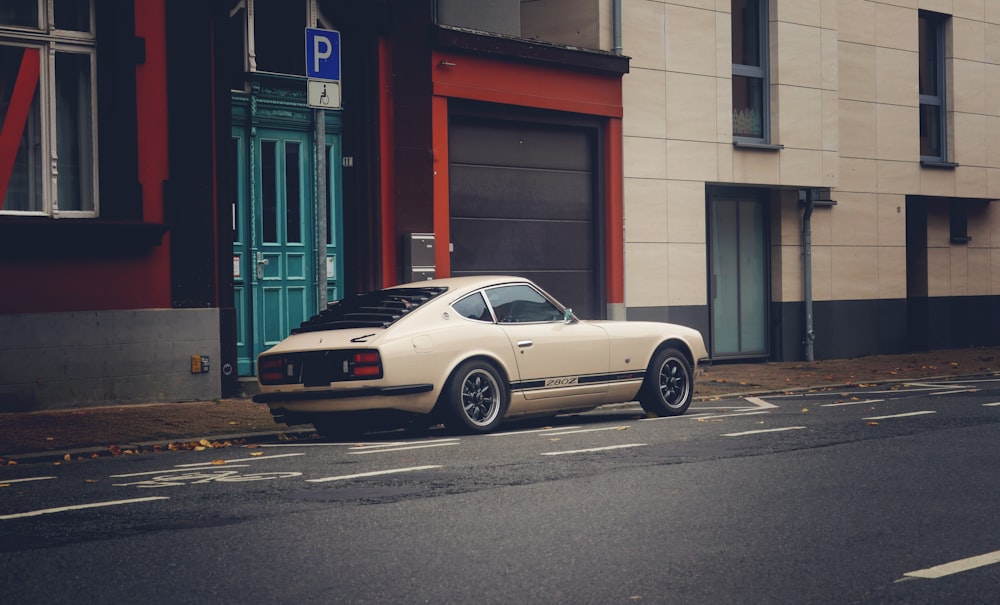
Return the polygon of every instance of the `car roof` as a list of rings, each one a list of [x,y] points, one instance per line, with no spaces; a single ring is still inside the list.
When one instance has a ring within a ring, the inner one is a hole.
[[[392,288],[416,288],[439,287],[447,288],[449,292],[455,293],[472,291],[484,287],[509,283],[533,283],[526,278],[506,275],[477,275],[473,276],[452,277],[422,281],[399,285]]]

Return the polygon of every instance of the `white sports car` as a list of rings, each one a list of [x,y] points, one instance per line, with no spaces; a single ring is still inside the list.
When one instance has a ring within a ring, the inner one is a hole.
[[[687,410],[693,395],[695,370],[708,355],[699,331],[668,323],[628,321],[583,321],[532,282],[519,277],[485,276],[452,278],[406,284],[337,301],[293,331],[292,335],[257,358],[260,392],[253,400],[268,404],[276,422],[291,424],[312,423],[323,436],[341,438],[384,424],[387,419],[398,426],[404,421],[443,422],[451,429],[473,433],[488,433],[506,418],[579,412],[605,404],[638,400],[649,414],[678,416]]]

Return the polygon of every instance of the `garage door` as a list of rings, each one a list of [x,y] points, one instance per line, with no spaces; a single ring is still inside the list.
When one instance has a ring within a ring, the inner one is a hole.
[[[605,299],[601,279],[603,244],[599,219],[596,128],[452,118],[449,131],[451,237],[454,248],[451,258],[451,275],[510,274],[531,278],[584,318],[593,319],[605,316]]]

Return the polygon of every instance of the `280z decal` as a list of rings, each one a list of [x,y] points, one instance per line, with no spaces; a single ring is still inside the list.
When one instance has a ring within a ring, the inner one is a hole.
[[[567,386],[572,385],[578,384],[579,380],[579,377],[564,377],[562,378],[550,378],[545,380],[545,387]]]

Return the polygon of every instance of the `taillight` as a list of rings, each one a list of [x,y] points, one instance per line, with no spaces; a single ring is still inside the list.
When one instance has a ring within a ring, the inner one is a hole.
[[[356,378],[378,378],[382,377],[382,369],[380,357],[378,351],[359,351],[352,354],[349,369],[350,376]]]
[[[261,382],[267,384],[278,384],[284,382],[286,364],[284,358],[280,356],[259,357],[258,368],[258,375]]]

